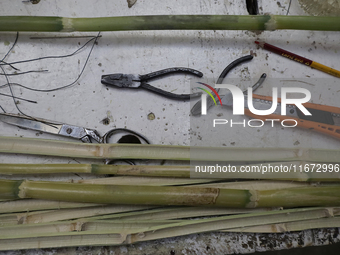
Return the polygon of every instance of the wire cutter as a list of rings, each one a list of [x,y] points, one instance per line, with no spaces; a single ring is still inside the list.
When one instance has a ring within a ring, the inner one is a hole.
[[[194,75],[198,77],[202,77],[203,73],[199,71],[193,69],[181,67],[172,67],[174,68],[169,68],[147,74],[143,75],[115,73],[116,74],[103,75],[101,78],[101,83],[105,85],[112,86],[119,88],[131,88],[133,89],[142,88],[154,93],[158,94],[170,99],[181,100],[187,100],[193,97],[197,97],[201,95],[201,93],[185,94],[176,94],[160,89],[149,84],[148,83],[149,80],[161,77],[169,74],[176,73],[186,73]]]

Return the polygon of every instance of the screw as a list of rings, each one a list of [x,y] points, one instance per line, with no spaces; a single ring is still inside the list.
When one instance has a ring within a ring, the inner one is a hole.
[[[66,130],[67,134],[71,134],[73,130],[70,128],[69,128]]]

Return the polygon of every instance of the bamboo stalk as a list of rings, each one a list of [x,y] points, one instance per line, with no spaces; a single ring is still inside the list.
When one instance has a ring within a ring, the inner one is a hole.
[[[108,175],[138,176],[161,177],[169,177],[190,178],[190,166],[178,165],[115,165],[93,164],[0,164],[0,174],[5,175],[28,174],[48,174],[71,173],[86,173],[98,175]]]
[[[9,226],[0,226],[0,240],[19,238],[39,237],[50,236],[73,235],[72,231],[73,232],[81,232],[84,234],[119,234],[123,235],[129,233],[139,233],[139,232],[154,226],[158,226],[182,222],[180,221],[174,221],[165,220],[161,221],[128,221],[130,222],[122,221],[94,221],[90,222],[82,221],[71,221],[53,222],[32,224]]]
[[[11,198],[32,198],[50,200],[55,200],[73,202],[81,202],[111,204],[167,205],[209,206],[223,207],[246,208],[269,207],[283,207],[287,208],[291,207],[312,206],[336,206],[340,205],[340,186],[310,187],[296,188],[292,188],[280,190],[243,190],[229,189],[207,188],[166,186],[162,187],[146,186],[110,185],[84,184],[55,182],[23,181],[18,181],[0,180],[0,198],[3,196]]]
[[[129,177],[123,176],[119,176],[117,177],[98,178],[94,179],[84,179],[76,181],[72,180],[72,183],[96,184],[115,185],[128,185],[151,186],[181,186],[192,185],[205,184],[213,182],[219,179],[195,179],[173,178],[165,178],[149,177],[127,176]]]
[[[120,214],[126,212],[133,212],[150,209],[154,208],[149,206],[127,205],[112,205],[108,206],[102,206],[68,209],[58,210],[38,211],[22,213],[0,214],[0,226],[9,225],[25,224],[38,223],[53,222],[69,220],[80,218],[88,218],[94,216],[109,215],[113,218],[115,214]]]
[[[16,200],[12,201],[0,202],[0,214],[8,213],[21,212],[29,212],[41,210],[64,209],[89,207],[100,206],[100,204],[90,203],[77,203],[58,201],[39,200],[35,199],[24,199],[20,200]]]
[[[150,210],[146,210],[137,212],[131,212],[112,215],[99,216],[99,217],[86,218],[86,220],[115,220],[117,219],[125,221],[133,221],[148,220],[152,221],[157,220],[171,220],[188,218],[201,217],[229,215],[242,214],[249,214],[253,213],[280,210],[280,208],[266,208],[246,209],[224,208],[215,208],[193,207],[177,207],[173,208],[163,208]]]
[[[161,145],[137,144],[91,144],[31,138],[7,137],[0,136],[0,153],[15,153],[52,156],[89,158],[100,159],[152,159],[204,161],[258,161],[296,161],[294,160],[317,162],[339,162],[340,154],[340,150],[322,149],[292,148],[243,148],[221,147],[195,147],[183,146]]]
[[[139,228],[144,224],[150,224],[150,222],[141,222],[139,226],[123,222],[108,221],[100,222],[84,222],[80,221],[66,222],[61,222],[64,231],[54,231],[59,227],[56,223],[17,226],[13,228],[7,228],[8,232],[14,236],[0,235],[0,246],[0,250],[39,248],[92,245],[115,245],[125,243],[132,243],[169,237],[229,229],[234,229],[241,226],[246,227],[257,226],[267,224],[274,224],[282,222],[294,222],[302,220],[309,220],[323,218],[332,217],[338,208],[310,208],[308,209],[297,209],[257,213],[242,215],[225,216],[208,219],[178,221],[168,224],[157,224],[143,228]],[[0,229],[0,233],[6,233],[5,228]],[[21,227],[26,230],[22,233],[20,231]],[[28,238],[19,238],[27,235]],[[40,226],[44,231],[39,231]]]
[[[124,238],[119,234],[100,234],[96,235],[84,235],[70,236],[48,237],[28,238],[14,239],[0,240],[0,251],[16,250],[46,248],[76,247],[77,246],[91,246],[98,245],[96,246],[118,245],[123,244]]]
[[[239,181],[235,182],[233,181],[221,182],[221,179],[193,179],[171,178],[142,177],[133,176],[123,177],[117,176],[119,177],[113,177],[90,179],[83,179],[75,181],[70,179],[70,182],[74,183],[93,184],[116,185],[127,185],[150,186],[181,186],[185,187],[189,186],[194,187],[207,187],[227,189],[239,189],[262,190],[274,190],[292,188],[316,186],[336,186],[340,184],[336,183],[313,183],[303,182],[281,181],[280,180],[274,181],[270,180],[248,181]]]
[[[106,220],[104,221],[89,221],[83,219],[72,221],[41,223],[11,226],[0,227],[0,239],[4,239],[47,236],[57,236],[62,232],[83,231],[88,233],[85,234],[125,234],[139,233],[142,231],[149,231],[148,228],[156,225],[157,230],[164,229],[170,229],[174,227],[181,227],[205,223],[214,223],[224,221],[231,221],[235,220],[240,222],[242,218],[246,220],[254,217],[258,217],[257,221],[250,224],[252,226],[259,226],[253,224],[261,224],[278,220],[279,217],[275,217],[275,215],[282,215],[283,211],[277,211],[275,212],[260,212],[243,215],[219,217],[210,219],[205,219],[192,222],[191,220],[183,221],[170,221],[163,219],[150,222],[150,220],[146,221],[142,219],[134,220],[119,219],[119,221]],[[286,210],[285,213],[293,214],[292,219],[311,219],[328,217],[335,214],[339,214],[337,208],[314,208],[305,210],[301,209],[290,210]],[[270,217],[274,216],[274,218],[268,221],[265,217]],[[219,227],[214,230],[218,230],[221,228]],[[61,233],[63,235],[69,233]]]
[[[143,30],[276,30],[283,29],[306,30],[340,31],[340,17],[322,17],[300,16],[261,15],[252,16],[248,15],[154,15],[148,16],[103,17],[99,18],[77,18],[55,17],[5,16],[0,17],[0,31],[25,31],[48,32],[62,32],[85,31],[120,31]]]
[[[195,170],[190,171],[191,166],[187,165],[115,165],[93,164],[0,164],[0,174],[6,175],[27,174],[45,174],[68,173],[86,173],[98,175],[111,174],[109,175],[126,176],[163,177],[180,178],[198,177],[194,172]],[[223,179],[269,179],[305,182],[317,182],[321,181],[326,182],[340,182],[340,175],[336,172],[324,174],[325,173],[316,173],[316,171],[302,172],[299,170],[310,166],[314,163],[307,161],[291,161],[289,162],[276,162],[256,164],[238,165],[236,166],[236,172],[228,173],[227,178],[225,173],[214,173],[212,177],[216,178],[223,177]],[[269,166],[276,167],[283,167],[292,168],[293,165],[297,171],[291,171],[288,173],[283,175],[279,175],[275,172],[268,172],[263,174],[258,169],[265,167],[269,168]],[[248,167],[255,170],[246,174],[240,174],[241,167]],[[205,177],[209,177],[211,176],[208,172]]]
[[[222,232],[231,232],[254,233],[281,233],[288,232],[301,231],[310,229],[333,228],[340,227],[340,217],[334,217],[332,218],[325,218],[308,220],[298,221],[283,223],[264,225],[255,226],[249,227],[243,227],[225,230],[222,230]]]
[[[312,185],[316,185],[316,184],[307,183],[303,182],[279,181],[272,181],[262,180],[260,181],[244,181],[230,182],[208,183],[192,185],[194,187],[210,187],[224,189],[238,189],[245,190],[243,189],[256,190],[277,190],[290,188],[294,188],[309,187]],[[318,186],[322,186],[337,185],[339,184],[333,184],[327,183],[325,184],[317,184]]]
[[[126,241],[128,243],[132,243],[157,239],[197,233],[207,232],[234,228],[233,226],[241,226],[246,227],[250,226],[263,225],[264,222],[277,222],[275,223],[284,222],[288,222],[300,220],[303,220],[332,217],[334,215],[333,208],[315,208],[311,209],[293,209],[289,210],[265,212],[242,215],[226,216],[214,218],[191,221],[186,221],[167,225],[151,227],[147,232],[143,232],[143,235],[133,234],[129,235]]]

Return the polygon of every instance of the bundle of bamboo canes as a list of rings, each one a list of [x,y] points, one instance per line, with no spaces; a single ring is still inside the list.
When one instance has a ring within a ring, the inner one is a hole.
[[[96,245],[118,245],[205,232],[259,232],[263,233],[295,231],[317,228],[340,227],[340,188],[338,176],[325,182],[311,182],[314,176],[308,176],[304,179],[282,180],[240,180],[236,183],[232,177],[228,179],[190,179],[190,167],[184,164],[179,166],[126,166],[75,164],[0,164],[0,174],[11,179],[0,179],[0,246],[0,250]],[[93,146],[103,153],[97,157],[123,158],[136,157],[159,159],[168,158],[186,161],[191,157],[186,154],[188,147],[174,146],[132,145],[89,145],[78,143],[67,143],[36,139],[16,139],[0,137],[0,152],[44,154],[64,156],[65,147],[70,157],[94,155]],[[272,161],[286,161],[304,159],[322,162],[335,162],[339,152],[335,150],[305,150],[275,149],[262,155],[258,152],[256,157],[267,157]],[[93,178],[77,181],[51,182],[47,177],[45,181],[31,181],[31,174],[80,173],[92,174]],[[240,153],[239,160],[247,160],[247,156],[254,158],[250,148],[234,152],[234,161]],[[216,149],[218,157],[222,160],[228,149]],[[25,180],[18,178],[18,174],[27,176]],[[114,174],[114,177],[105,177],[105,174]],[[205,148],[195,148],[202,151],[202,156]]]

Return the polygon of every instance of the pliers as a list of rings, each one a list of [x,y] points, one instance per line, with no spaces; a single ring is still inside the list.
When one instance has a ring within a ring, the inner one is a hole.
[[[181,67],[172,67],[174,68],[169,68],[154,72],[148,74],[142,75],[115,73],[116,74],[103,75],[101,78],[101,83],[105,85],[112,86],[119,88],[131,88],[135,89],[139,88],[143,88],[149,91],[163,96],[171,99],[180,100],[187,100],[192,97],[196,97],[201,95],[201,93],[187,94],[176,94],[160,89],[149,84],[148,83],[149,80],[164,76],[169,74],[176,73],[180,72],[187,73],[194,75],[198,77],[202,77],[203,73],[199,71],[193,69]]]

